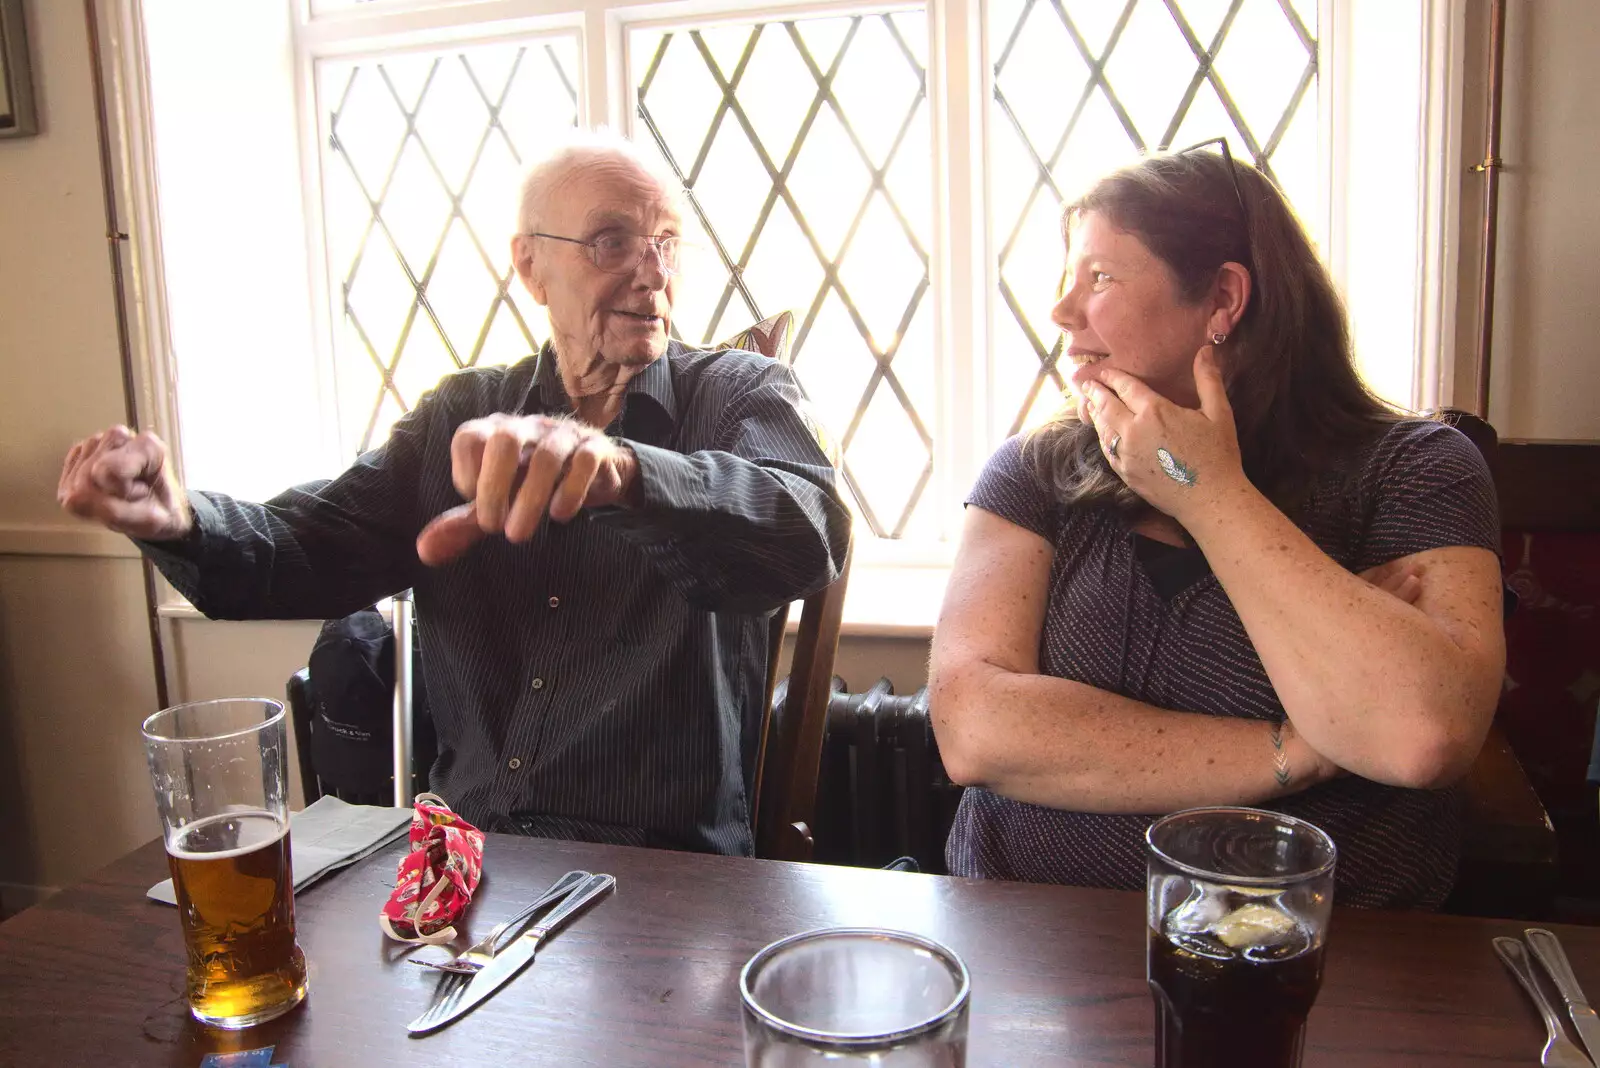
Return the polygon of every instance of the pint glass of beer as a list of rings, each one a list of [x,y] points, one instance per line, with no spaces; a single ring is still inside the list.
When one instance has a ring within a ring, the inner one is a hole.
[[[1301,1064],[1306,1020],[1322,981],[1324,946],[1332,905],[1336,850],[1330,837],[1309,822],[1272,812],[1245,808],[1206,808],[1179,812],[1156,821],[1148,831],[1148,978],[1155,1004],[1155,1068],[1297,1068]]]
[[[203,1024],[238,1030],[275,1018],[297,1005],[306,995],[306,961],[295,939],[292,871],[290,864],[285,714],[281,704],[261,697],[200,702],[170,707],[144,720],[142,729],[187,951],[187,994],[192,1015]]]

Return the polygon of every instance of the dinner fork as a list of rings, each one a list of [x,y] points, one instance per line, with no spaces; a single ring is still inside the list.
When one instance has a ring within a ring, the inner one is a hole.
[[[1508,968],[1534,1001],[1543,1016],[1547,1031],[1547,1041],[1541,1055],[1541,1064],[1548,1068],[1595,1068],[1594,1063],[1564,1034],[1560,1017],[1538,984],[1527,948],[1519,939],[1501,936],[1493,939],[1494,948]]]
[[[449,1024],[492,995],[513,979],[534,960],[538,947],[545,938],[564,927],[588,905],[614,888],[617,880],[610,874],[596,874],[588,877],[545,917],[503,950],[487,965],[473,975],[453,973],[442,976],[431,1003],[422,1015],[407,1025],[407,1030],[414,1036],[424,1035]]]
[[[496,926],[482,939],[461,953],[448,960],[440,961],[410,957],[409,963],[454,974],[471,975],[490,961],[498,950],[501,939],[510,931],[519,928],[539,911],[565,897],[591,874],[586,871],[570,871],[549,887],[539,898],[516,914]]]

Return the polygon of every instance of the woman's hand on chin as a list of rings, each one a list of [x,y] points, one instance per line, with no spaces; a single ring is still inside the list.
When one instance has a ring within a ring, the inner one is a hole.
[[[1200,349],[1194,362],[1194,375],[1201,406],[1198,410],[1185,408],[1166,399],[1138,378],[1112,367],[1099,370],[1085,383],[1083,408],[1097,430],[1102,452],[1122,479],[1153,507],[1188,527],[1188,518],[1227,499],[1249,485],[1243,473],[1234,419],[1211,344]]]

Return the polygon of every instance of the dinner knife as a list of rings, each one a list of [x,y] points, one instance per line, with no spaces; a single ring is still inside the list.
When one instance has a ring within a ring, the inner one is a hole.
[[[1554,982],[1566,1005],[1575,1029],[1593,1059],[1600,1061],[1600,1019],[1584,994],[1561,944],[1555,934],[1545,929],[1533,928],[1525,930],[1524,934],[1534,954]]]
[[[467,981],[458,997],[444,999],[407,1025],[407,1030],[414,1035],[426,1034],[450,1024],[493,995],[532,962],[540,942],[548,935],[564,926],[575,914],[613,888],[616,881],[610,874],[596,874],[589,877],[543,919],[495,955],[493,959]]]

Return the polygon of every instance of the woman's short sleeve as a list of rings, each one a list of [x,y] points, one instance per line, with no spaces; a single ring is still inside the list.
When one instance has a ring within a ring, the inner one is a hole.
[[[1022,438],[1018,436],[1006,440],[988,461],[966,501],[1053,542],[1057,530],[1058,511],[1052,496],[1022,453]]]
[[[1368,519],[1355,570],[1364,570],[1397,558],[1437,548],[1469,545],[1499,552],[1499,521],[1495,490],[1487,464],[1472,441],[1452,427],[1433,422],[1409,421],[1395,425],[1375,447],[1362,481]]]

